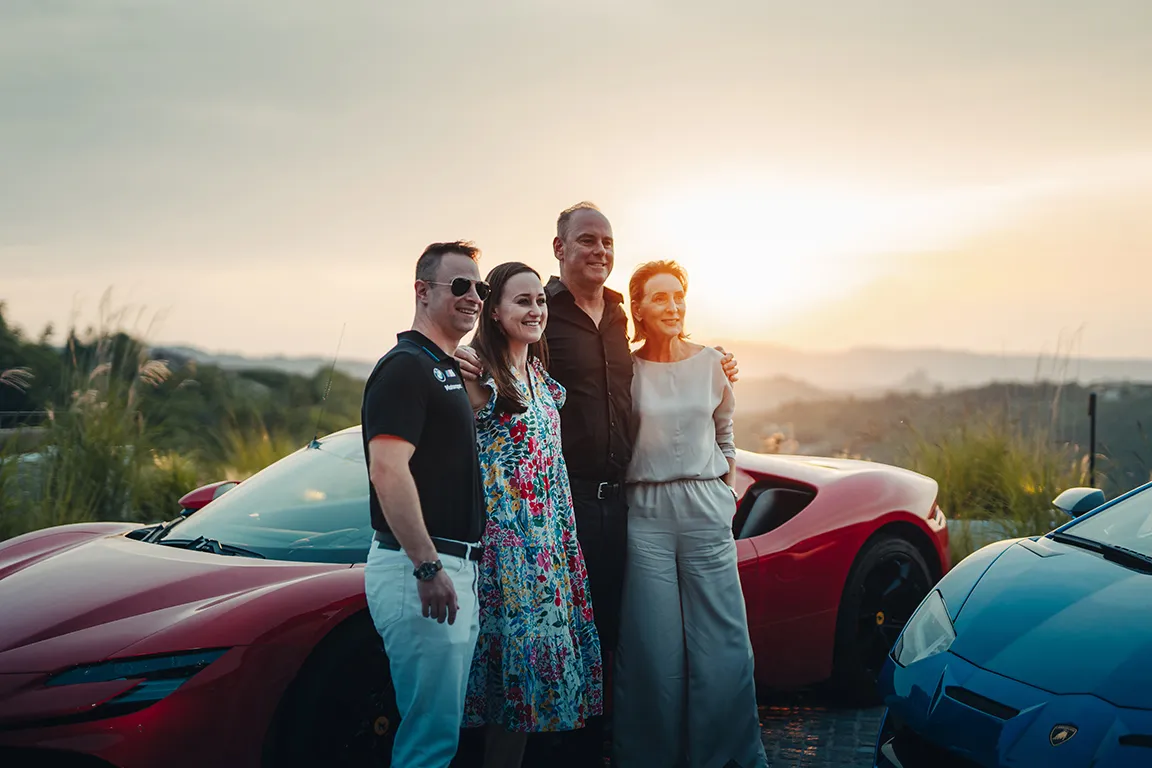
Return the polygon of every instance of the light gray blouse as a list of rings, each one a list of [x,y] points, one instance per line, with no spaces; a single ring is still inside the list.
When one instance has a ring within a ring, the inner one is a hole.
[[[652,362],[633,356],[634,376],[632,386],[633,411],[639,424],[631,461],[626,474],[626,482],[664,482],[683,479],[712,479],[727,475],[729,468],[726,458],[735,458],[733,435],[734,392],[721,366],[722,353],[713,348],[706,347],[687,359],[671,363]]]

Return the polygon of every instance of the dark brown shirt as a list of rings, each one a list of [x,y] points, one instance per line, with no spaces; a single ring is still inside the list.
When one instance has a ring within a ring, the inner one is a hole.
[[[631,388],[633,367],[627,335],[627,320],[619,293],[604,288],[605,307],[599,326],[578,306],[569,289],[554,275],[545,287],[549,302],[549,318],[545,333],[550,357],[549,373],[567,390],[566,402],[560,413],[563,451],[571,478],[605,482],[621,482],[631,457],[634,437]]]

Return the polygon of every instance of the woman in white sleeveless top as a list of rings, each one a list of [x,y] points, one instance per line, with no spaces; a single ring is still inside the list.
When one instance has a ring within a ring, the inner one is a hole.
[[[676,262],[664,261],[640,265],[630,280],[630,299],[636,339],[645,343],[634,352],[633,407],[640,424],[627,476],[628,551],[614,693],[614,753],[618,766],[766,767],[758,719],[753,674],[753,660],[731,526],[736,507],[731,483],[735,454],[732,423],[735,402],[731,386],[721,367],[719,351],[686,341],[684,330],[687,273]]]

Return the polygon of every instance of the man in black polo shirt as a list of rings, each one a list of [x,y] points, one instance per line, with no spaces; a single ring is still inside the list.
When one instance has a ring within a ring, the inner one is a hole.
[[[473,412],[456,363],[450,353],[474,326],[488,287],[481,282],[477,265],[480,251],[468,242],[430,244],[416,264],[416,312],[411,330],[398,335],[398,343],[378,363],[366,383],[362,414],[366,459],[369,467],[371,520],[375,533],[365,569],[365,587],[370,612],[388,654],[401,720],[393,748],[392,765],[401,768],[435,768],[449,765],[457,750],[471,660],[478,633],[477,569],[484,511]]]

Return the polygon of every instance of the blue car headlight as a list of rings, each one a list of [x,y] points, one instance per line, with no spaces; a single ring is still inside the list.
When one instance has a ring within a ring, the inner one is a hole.
[[[924,600],[905,627],[893,651],[893,659],[903,667],[948,650],[957,637],[945,603],[939,591],[933,590]]]
[[[228,649],[212,649],[165,655],[103,662],[75,667],[54,675],[45,682],[46,686],[62,686],[118,680],[137,681],[134,687],[85,713],[81,718],[85,720],[118,716],[142,709],[168,696],[199,672],[222,656]]]

